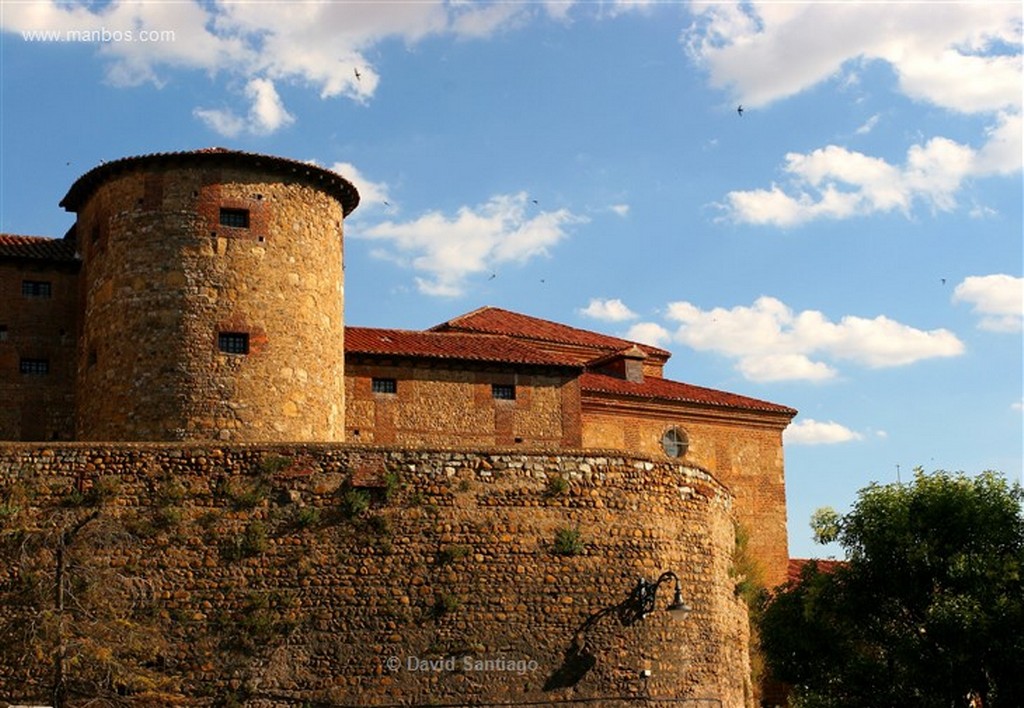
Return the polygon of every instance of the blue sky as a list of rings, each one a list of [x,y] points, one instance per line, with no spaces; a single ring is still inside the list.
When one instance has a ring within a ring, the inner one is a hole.
[[[668,377],[788,404],[801,412],[785,438],[792,556],[832,553],[812,543],[806,522],[822,504],[845,510],[867,483],[908,479],[915,465],[974,472],[997,468],[1016,480],[1022,469],[1022,347],[1021,4],[1010,3],[363,2],[4,2],[0,2],[0,231],[60,237],[74,220],[56,206],[73,180],[105,159],[215,145],[312,161],[339,171],[358,185],[363,202],[346,223],[347,321],[358,325],[425,328],[487,303],[672,349]]]

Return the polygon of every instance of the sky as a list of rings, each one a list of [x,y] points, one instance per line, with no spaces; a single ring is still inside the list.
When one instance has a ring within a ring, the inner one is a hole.
[[[75,179],[102,162],[133,155],[218,146],[309,161],[339,172],[358,186],[362,202],[345,223],[347,323],[421,330],[487,304],[668,348],[668,378],[774,401],[801,411],[784,435],[791,555],[827,557],[842,550],[814,545],[807,522],[819,506],[847,511],[867,484],[909,481],[915,467],[1022,475],[1022,5],[1018,2],[571,2],[263,2],[0,0],[0,232],[61,237],[74,220],[57,205]]]

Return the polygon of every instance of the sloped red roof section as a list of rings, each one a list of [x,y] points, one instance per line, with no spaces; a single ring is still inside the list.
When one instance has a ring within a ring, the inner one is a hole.
[[[486,306],[433,327],[430,331],[458,331],[500,334],[516,337],[591,348],[600,350],[599,354],[627,349],[638,345],[647,355],[667,359],[672,355],[667,350],[542,319],[490,306]]]
[[[561,367],[580,369],[570,362],[509,337],[497,335],[352,327],[345,327],[345,350],[347,354],[356,354],[437,359]]]
[[[607,393],[638,399],[679,401],[726,408],[735,408],[784,414],[792,417],[798,413],[795,409],[769,402],[736,394],[655,377],[645,377],[642,382],[633,382],[620,378],[592,372],[586,372],[580,376],[581,391]]]
[[[33,236],[26,236],[6,234],[0,234],[0,257],[20,258],[59,261],[76,261],[75,245],[70,240]]]
[[[805,566],[812,562],[816,563],[818,570],[822,573],[829,574],[835,571],[835,569],[845,564],[845,561],[834,560],[830,559],[812,559],[790,558],[788,563],[787,572],[787,582],[794,583],[799,581],[802,572]]]

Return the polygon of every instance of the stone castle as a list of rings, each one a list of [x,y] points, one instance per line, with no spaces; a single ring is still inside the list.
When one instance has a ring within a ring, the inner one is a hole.
[[[735,527],[741,527],[768,586],[784,580],[788,561],[782,432],[797,412],[785,406],[663,378],[669,351],[488,306],[421,331],[348,327],[344,323],[343,221],[360,202],[355,186],[334,172],[289,159],[216,149],[131,157],[102,164],[79,178],[59,204],[78,217],[63,239],[0,235],[0,441],[0,500],[20,524],[117,480],[118,498],[103,513],[123,525],[168,508],[162,492],[173,483],[177,543],[165,531],[134,534],[129,558],[96,556],[104,572],[128,566],[155,588],[152,611],[169,643],[159,658],[175,700],[204,704],[198,686],[213,686],[267,705],[322,701],[325,705],[601,701],[677,697],[751,706],[755,690],[749,672],[745,613],[735,591]],[[254,592],[291,596],[295,622],[247,659],[203,640],[238,624],[212,621],[216,611],[244,614]],[[693,613],[678,627],[629,605],[648,602],[633,583],[671,568]],[[38,696],[48,669],[6,665],[0,651],[0,699]],[[11,622],[22,615],[13,593],[25,569],[0,570],[0,605]],[[244,538],[257,523],[265,541],[253,554],[224,554],[225,540]],[[449,669],[457,660],[490,662],[491,674]],[[279,520],[289,513],[311,521],[303,534]],[[253,504],[237,504],[239,488],[264,491]],[[529,673],[499,670],[512,660],[528,662]]]

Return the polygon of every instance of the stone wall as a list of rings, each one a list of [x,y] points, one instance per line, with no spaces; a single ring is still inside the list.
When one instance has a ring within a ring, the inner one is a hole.
[[[74,383],[74,365],[77,341],[77,263],[55,263],[38,259],[0,259],[0,440],[69,440],[73,438]],[[25,281],[48,285],[48,296],[25,295],[22,288]],[[31,373],[22,373],[22,360],[46,363],[45,373],[35,365]]]
[[[601,410],[600,401],[591,401],[583,414],[583,446],[590,447],[634,450],[657,459],[667,459],[659,441],[669,428],[677,427],[686,432],[690,444],[683,461],[709,470],[728,488],[734,499],[734,513],[749,535],[749,549],[761,566],[765,587],[772,587],[785,581],[789,557],[782,432],[789,418],[732,411],[725,415],[704,409],[683,405],[638,411],[620,405],[611,410]]]
[[[562,374],[517,372],[509,367],[463,365],[459,369],[421,365],[390,365],[350,362],[346,367],[346,439],[351,442],[394,444],[418,446],[520,446],[528,449],[545,448],[578,448],[580,444],[580,398],[578,382],[572,377]],[[395,393],[373,393],[372,378],[393,378],[398,386]],[[516,392],[516,400],[496,400],[492,394],[492,384],[513,385]]]
[[[745,607],[737,600],[729,573],[733,536],[729,493],[700,468],[611,453],[411,450],[337,445],[75,445],[7,444],[0,446],[0,699],[41,700],[55,645],[55,623],[62,618],[73,686],[95,669],[97,684],[116,682],[122,692],[160,691],[162,704],[335,705],[529,703],[539,705],[577,699],[618,706],[627,698],[711,698],[728,707],[751,705]],[[680,623],[662,611],[672,598],[671,582],[659,589],[656,612],[641,619],[631,593],[640,575],[652,580],[665,570],[677,572],[692,612]],[[54,544],[63,538],[67,588],[76,598],[62,615],[53,611]],[[116,663],[132,651],[140,678]]]
[[[260,169],[187,163],[181,164],[146,164],[106,177],[78,208],[77,232],[84,260],[81,279],[84,329],[78,372],[77,440],[162,440],[341,441],[344,434],[344,359],[342,236],[342,204],[324,190]],[[221,332],[245,337],[248,353],[225,353],[218,345]],[[224,226],[220,221],[221,208],[245,211],[247,226]]]

